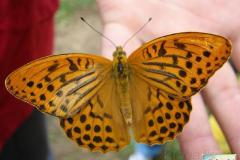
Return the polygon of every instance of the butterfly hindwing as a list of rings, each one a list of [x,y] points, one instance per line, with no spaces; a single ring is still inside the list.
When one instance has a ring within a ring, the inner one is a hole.
[[[149,42],[145,44],[134,52],[128,59],[129,64],[131,69],[136,71],[135,73],[144,80],[150,84],[159,88],[166,93],[174,97],[182,98],[186,98],[198,92],[201,88],[205,86],[210,76],[226,62],[231,52],[231,46],[230,42],[226,39],[220,36],[204,33],[190,32],[188,33],[179,33],[170,35],[163,37],[158,38]]]
[[[67,119],[60,119],[60,123],[67,136],[73,140],[79,145],[94,151],[106,152],[111,151],[117,151],[130,143],[130,138],[128,132],[128,128],[120,111],[120,104],[119,99],[117,95],[116,86],[110,74],[102,88],[98,91],[78,113],[72,117]]]
[[[79,110],[81,106],[85,103],[97,92],[99,88],[103,85],[106,74],[110,72],[111,68],[111,61],[104,58],[92,55],[82,54],[67,54],[65,55],[56,55],[42,58],[31,62],[27,64],[13,72],[7,77],[6,82],[6,86],[9,92],[18,98],[31,104],[41,111],[60,117],[68,117],[73,115]]]
[[[170,96],[164,92],[160,89],[150,85],[137,76],[130,76],[130,91],[133,113],[133,125],[132,125],[136,141],[140,143],[144,143],[152,145],[153,144],[162,144],[169,140],[173,140],[177,135],[177,134],[181,132],[185,124],[188,122],[190,114],[192,108],[190,99],[181,101]]]

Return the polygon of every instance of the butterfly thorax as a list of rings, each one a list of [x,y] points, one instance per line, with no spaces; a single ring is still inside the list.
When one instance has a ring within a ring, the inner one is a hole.
[[[122,47],[117,47],[115,52],[113,54],[113,72],[115,80],[117,87],[117,91],[120,98],[120,105],[121,111],[127,124],[129,124],[129,126],[132,122],[132,111],[130,102],[129,89],[129,70],[127,62],[126,52],[125,51],[124,52]]]

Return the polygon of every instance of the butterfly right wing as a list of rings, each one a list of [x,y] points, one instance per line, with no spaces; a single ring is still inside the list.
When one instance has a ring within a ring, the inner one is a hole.
[[[80,146],[87,148],[92,151],[99,151],[104,153],[111,151],[117,151],[130,143],[130,137],[128,131],[128,127],[126,123],[120,110],[120,105],[119,98],[117,94],[116,85],[113,78],[111,74],[108,74],[106,78],[106,82],[100,89],[77,114],[70,118],[66,119],[60,119],[60,124],[63,129],[68,137],[74,141]]]
[[[133,124],[134,134],[137,141],[149,144],[162,143],[175,138],[178,133],[182,130],[184,125],[188,122],[191,109],[191,96],[197,93],[202,88],[205,86],[208,80],[214,73],[218,69],[226,62],[231,52],[231,44],[226,38],[219,36],[205,33],[189,32],[184,33],[179,33],[161,37],[146,43],[129,56],[128,60],[130,71],[130,91],[133,114]]]
[[[130,79],[130,89],[131,101],[133,112],[133,128],[135,140],[140,143],[144,143],[149,145],[158,144],[162,144],[170,140],[172,140],[181,132],[183,128],[189,120],[190,113],[192,109],[191,103],[191,99],[183,100],[176,99],[170,96],[166,93],[160,89],[150,84],[143,80],[135,74],[133,70]]]
[[[78,112],[83,105],[98,91],[100,87],[104,84],[106,75],[111,71],[112,63],[111,61],[102,57],[93,55],[82,54],[67,54],[50,56],[41,58],[31,62],[21,67],[15,71],[10,74],[6,79],[5,84],[8,91],[16,97],[26,102],[31,104],[41,111],[55,116],[62,117],[69,117],[73,115]]]
[[[229,40],[223,37],[216,35],[206,33],[194,32],[183,32],[164,36],[148,42],[135,51],[129,56],[128,61],[131,69],[136,71],[135,74],[148,83],[159,88],[166,93],[178,99],[187,99],[198,92],[206,85],[208,80],[229,58],[231,51],[231,44]]]

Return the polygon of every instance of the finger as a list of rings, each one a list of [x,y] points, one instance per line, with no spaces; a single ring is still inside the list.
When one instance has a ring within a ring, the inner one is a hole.
[[[202,154],[211,153],[220,153],[220,150],[217,144],[214,139],[213,135],[212,135],[210,126],[208,122],[208,117],[204,104],[200,95],[199,94],[194,96],[193,97],[192,102],[193,108],[192,112],[190,116],[190,120],[189,122],[184,129],[182,133],[179,137],[180,146],[183,153],[184,157],[185,160],[199,159],[202,159]]]
[[[112,18],[117,16],[116,13],[116,9],[117,9],[119,5],[119,1],[113,0],[112,1],[106,0],[96,0],[97,4],[98,4],[101,16],[102,17],[104,22],[107,22],[105,21],[110,19],[108,18],[112,19]]]
[[[240,72],[240,60],[239,62],[240,58],[240,35],[239,37],[238,35],[236,40],[234,40],[233,45],[233,54],[231,56],[232,62],[233,60],[234,65],[239,72]]]
[[[230,65],[227,63],[216,73],[212,79],[210,79],[208,86],[205,88],[203,94],[207,104],[210,109],[213,113],[226,136],[227,139],[230,145],[230,147],[234,153],[239,153],[240,155],[240,125],[239,121],[240,105],[240,91],[237,83],[237,79]]]
[[[117,46],[122,46],[127,39],[131,36],[132,36],[132,32],[128,30],[128,28],[118,23],[109,23],[104,26],[104,35],[110,39],[115,43],[115,46],[110,43],[109,41],[104,38],[102,38],[102,52],[104,56],[109,58],[112,59],[112,55],[113,53],[116,49],[116,45]],[[128,55],[133,52],[133,50],[140,46],[140,41],[136,39],[138,38],[133,38],[124,49]]]

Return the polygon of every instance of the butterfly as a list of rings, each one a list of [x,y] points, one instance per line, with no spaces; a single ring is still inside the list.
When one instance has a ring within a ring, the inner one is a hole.
[[[79,145],[92,151],[99,151],[104,153],[110,151],[117,151],[130,143],[130,137],[129,130],[132,130],[134,137],[137,142],[151,145],[154,144],[162,144],[173,139],[182,131],[184,126],[189,120],[190,113],[192,109],[191,101],[191,97],[207,84],[208,79],[228,60],[231,52],[231,45],[230,41],[223,37],[216,35],[206,33],[194,32],[186,32],[182,33],[178,33],[158,38],[144,44],[134,52],[127,58],[126,53],[122,47],[116,47],[116,51],[113,54],[113,62],[103,57],[90,54],[74,53],[44,57],[33,61],[21,67],[10,74],[6,79],[6,87],[9,92],[16,97],[34,106],[40,111],[54,116],[59,117],[61,126],[68,137],[74,141]]]

